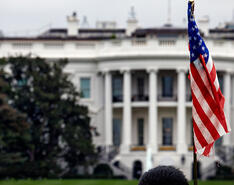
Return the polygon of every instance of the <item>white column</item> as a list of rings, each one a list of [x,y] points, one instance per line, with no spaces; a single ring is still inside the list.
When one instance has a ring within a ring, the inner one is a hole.
[[[131,101],[131,73],[129,69],[125,69],[123,70],[122,70],[124,78],[123,95],[123,133],[121,148],[121,153],[128,153],[130,148],[131,142],[131,132],[132,120]]]
[[[112,86],[111,79],[112,79],[111,75],[109,71],[105,71],[105,104],[105,144],[107,148],[113,143],[112,140],[112,118]]]
[[[187,153],[186,136],[186,109],[185,105],[186,85],[186,81],[185,77],[186,69],[182,68],[177,70],[178,76],[177,90],[178,94],[177,95],[178,99],[177,116],[177,153],[182,154],[183,154]]]
[[[156,100],[157,102],[157,89],[156,91],[157,85],[157,69],[150,69],[148,70],[149,74],[149,114],[148,139],[148,145],[147,147],[151,149],[152,153],[157,153],[158,148],[157,137],[157,126],[158,128],[157,122],[158,116],[157,105]]]
[[[230,120],[231,113],[230,115],[231,111],[231,73],[228,71],[227,70],[224,76],[224,92],[225,102],[224,109],[227,123],[228,123],[229,126],[230,124],[231,118]],[[226,146],[230,146],[231,142],[231,136],[232,135],[228,134],[223,137],[223,145]]]

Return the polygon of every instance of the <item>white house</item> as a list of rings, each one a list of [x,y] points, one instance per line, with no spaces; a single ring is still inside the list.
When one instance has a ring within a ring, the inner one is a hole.
[[[158,28],[138,29],[138,21],[132,16],[127,22],[127,29],[116,28],[116,24],[112,22],[98,22],[98,28],[79,28],[77,14],[67,17],[68,29],[51,29],[42,34],[35,37],[0,37],[0,58],[15,55],[26,55],[30,53],[34,56],[39,56],[45,58],[49,61],[55,59],[66,58],[70,61],[64,72],[70,74],[71,79],[82,94],[81,103],[89,107],[92,125],[100,135],[94,135],[93,141],[103,155],[103,160],[109,163],[117,174],[124,174],[130,178],[136,177],[146,170],[146,152],[149,147],[152,154],[152,165],[173,165],[183,170],[187,177],[191,179],[193,158],[192,145],[192,108],[190,86],[188,78],[189,58],[187,32],[186,28],[180,28],[169,25]],[[233,128],[234,120],[234,35],[234,28],[230,27],[208,30],[203,20],[205,40],[212,54],[216,67],[221,87],[226,99],[225,108],[226,117]],[[210,169],[218,156],[212,158],[200,159],[200,171],[204,178],[213,173]],[[227,147],[233,146],[234,140],[234,132],[222,138],[216,145]]]

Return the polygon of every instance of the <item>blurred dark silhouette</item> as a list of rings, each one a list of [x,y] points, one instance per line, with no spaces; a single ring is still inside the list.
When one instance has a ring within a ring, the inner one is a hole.
[[[187,180],[184,175],[181,171],[171,166],[159,166],[157,167],[152,169],[144,173],[142,177],[140,178],[139,183],[138,185],[189,185]]]

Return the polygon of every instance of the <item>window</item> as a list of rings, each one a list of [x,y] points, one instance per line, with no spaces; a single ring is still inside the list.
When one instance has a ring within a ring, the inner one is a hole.
[[[138,94],[140,98],[144,96],[144,78],[138,78],[137,80]]]
[[[194,144],[194,137],[193,124],[193,119],[191,119],[191,146],[195,145]]]
[[[91,97],[90,94],[90,78],[81,78],[80,81],[80,85],[81,97],[84,98],[90,98]]]
[[[118,76],[120,77],[115,76],[115,78],[114,76],[112,82],[113,86],[112,84],[113,96],[113,102],[121,102],[123,97],[122,93],[123,91],[123,84],[122,77]]]
[[[119,146],[121,143],[121,120],[119,119],[113,119],[113,142],[114,146]]]
[[[218,73],[217,76],[218,74],[218,79],[220,87],[221,92],[223,93],[224,91],[223,92],[224,88],[224,79],[222,74]]]
[[[138,144],[139,146],[143,146],[144,144],[144,120],[145,119],[141,118],[137,120],[138,135]]]
[[[171,118],[164,118],[162,119],[163,127],[163,145],[172,145],[173,128],[173,119]]]
[[[173,95],[173,77],[171,76],[163,76],[162,79],[162,88],[163,92],[162,93],[163,97],[172,97]]]
[[[221,147],[222,146],[223,138],[224,137],[220,137],[219,139],[215,141],[215,147]]]

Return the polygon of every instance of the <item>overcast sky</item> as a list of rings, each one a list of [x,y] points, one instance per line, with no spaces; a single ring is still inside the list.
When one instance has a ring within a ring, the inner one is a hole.
[[[159,27],[166,23],[168,16],[168,0],[1,0],[0,7],[0,29],[6,34],[12,34],[16,33],[21,34],[30,34],[42,31],[49,28],[49,24],[53,28],[61,28],[66,27],[66,16],[71,14],[74,10],[77,12],[80,19],[82,20],[83,16],[87,16],[90,27],[94,27],[97,20],[105,20],[116,21],[119,27],[126,27],[126,22],[131,6],[135,6],[135,8],[140,27]],[[195,0],[196,5],[195,14],[197,18],[207,15],[210,17],[210,22],[212,28],[223,22],[231,21],[233,16],[234,4],[234,0]],[[183,25],[183,19],[186,18],[187,0],[171,0],[172,14],[172,22],[174,25],[181,26]]]

